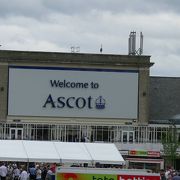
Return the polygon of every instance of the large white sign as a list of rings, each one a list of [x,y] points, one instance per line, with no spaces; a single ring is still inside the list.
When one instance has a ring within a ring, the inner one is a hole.
[[[8,115],[23,116],[37,116],[60,117],[76,117],[99,118],[113,118],[136,119],[138,112],[138,71],[124,71],[108,69],[81,69],[75,68],[29,67],[9,66],[9,85],[8,108]]]

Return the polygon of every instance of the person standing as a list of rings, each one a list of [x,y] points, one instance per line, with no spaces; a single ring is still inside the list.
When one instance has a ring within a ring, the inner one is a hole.
[[[22,171],[20,175],[20,180],[28,180],[28,174],[24,166],[22,169]]]
[[[180,180],[180,177],[176,171],[172,179],[173,180]]]
[[[50,167],[48,167],[48,169],[46,177],[47,180],[52,180],[52,177],[53,173]]]
[[[35,180],[36,178],[36,170],[35,165],[32,165],[29,169],[30,176],[30,180]]]
[[[0,165],[0,179],[2,180],[6,180],[6,178],[8,171],[6,165],[5,167],[5,163],[2,163],[1,167]]]
[[[39,165],[37,165],[36,168],[36,180],[41,180],[41,176],[42,172]]]
[[[13,179],[15,180],[19,180],[20,175],[20,171],[18,167],[16,166],[18,165],[14,165],[13,175]]]
[[[46,180],[47,170],[47,169],[46,165],[45,165],[42,170],[42,172],[41,176],[42,180]]]

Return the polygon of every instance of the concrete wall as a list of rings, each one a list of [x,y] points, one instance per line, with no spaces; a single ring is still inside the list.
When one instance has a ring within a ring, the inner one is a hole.
[[[8,82],[8,68],[7,64],[0,64],[0,123],[1,121],[4,122],[6,121],[7,109],[7,98]]]
[[[129,120],[117,119],[91,119],[75,118],[77,119],[69,118],[54,118],[28,117],[7,117],[8,85],[8,65],[13,65],[36,66],[56,66],[70,67],[101,68],[120,69],[135,70],[139,70],[139,92],[138,119],[133,123],[148,124],[149,112],[148,102],[149,96],[149,69],[152,64],[149,56],[139,56],[117,55],[93,54],[60,53],[46,52],[39,52],[17,51],[6,51],[0,50],[0,121],[7,121],[5,120],[13,121],[13,119],[24,119],[24,122],[40,122],[44,123],[49,122],[50,119],[52,123],[63,123],[67,122],[71,122],[83,124],[84,123],[99,123],[100,125],[105,124],[109,125],[112,124],[124,124]],[[128,121],[132,123],[132,119]]]
[[[149,72],[149,68],[141,68],[139,71],[139,122],[137,123],[142,124],[148,124],[149,116],[149,79],[150,81]]]

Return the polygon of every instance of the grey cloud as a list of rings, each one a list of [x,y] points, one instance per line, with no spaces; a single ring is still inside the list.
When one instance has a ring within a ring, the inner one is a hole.
[[[123,13],[133,13],[150,14],[159,12],[163,11],[167,12],[168,11],[180,13],[180,0],[172,0],[174,1],[166,0],[129,0],[131,1],[123,0],[0,0],[0,15],[3,16],[16,15],[34,17],[43,19],[47,17],[51,13],[55,12],[58,13],[62,13],[71,15],[73,14],[80,15],[88,13],[94,10],[101,11],[108,11],[112,13],[116,13],[120,14]]]
[[[151,13],[156,13],[162,11],[168,12],[167,11],[175,12],[179,13],[180,9],[180,1],[178,0],[172,0],[174,1],[166,0],[116,0],[52,0],[45,0],[43,4],[48,8],[52,10],[55,10],[59,12],[71,14],[79,14],[86,13],[93,10],[104,11],[108,11],[112,13],[130,13],[128,12],[136,13],[140,13],[144,14]]]
[[[59,51],[70,52],[70,46],[80,46],[81,53],[99,53],[100,44],[103,44],[103,53],[120,54],[128,54],[128,38],[130,30],[135,30],[138,37],[141,30],[144,35],[144,54],[152,56],[151,61],[155,63],[151,71],[153,75],[161,74],[171,74],[174,68],[173,75],[180,73],[178,64],[180,63],[178,58],[180,54],[179,47],[180,29],[179,14],[175,14],[180,7],[180,0],[93,0],[0,0],[0,44],[4,45],[0,49],[32,50],[55,51]],[[172,64],[172,60],[177,63]]]
[[[39,17],[43,18],[49,11],[44,5],[43,7],[42,1],[44,0],[26,0],[28,1],[20,0],[0,0],[0,17],[3,18],[1,17],[17,16],[21,16],[30,17],[39,18]]]

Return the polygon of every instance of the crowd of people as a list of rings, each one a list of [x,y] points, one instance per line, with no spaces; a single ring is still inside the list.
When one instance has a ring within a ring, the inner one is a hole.
[[[166,167],[168,168],[164,171],[165,170],[161,170],[160,174],[161,176],[161,180],[180,180],[180,172],[179,172],[175,170],[171,167]]]
[[[51,164],[47,163],[23,163],[10,163],[0,162],[0,180],[55,180],[55,177],[56,163]],[[171,167],[169,167],[165,170],[161,170],[160,172],[161,180],[180,180],[180,172],[179,172],[175,170]],[[72,167],[80,167],[75,164],[73,164]],[[85,165],[85,163],[83,167],[87,167]]]
[[[34,163],[30,164],[26,164],[10,163],[6,164],[5,162],[1,162],[0,167],[0,180],[54,180],[56,166],[55,162],[54,164],[47,164],[43,163],[36,164]]]

